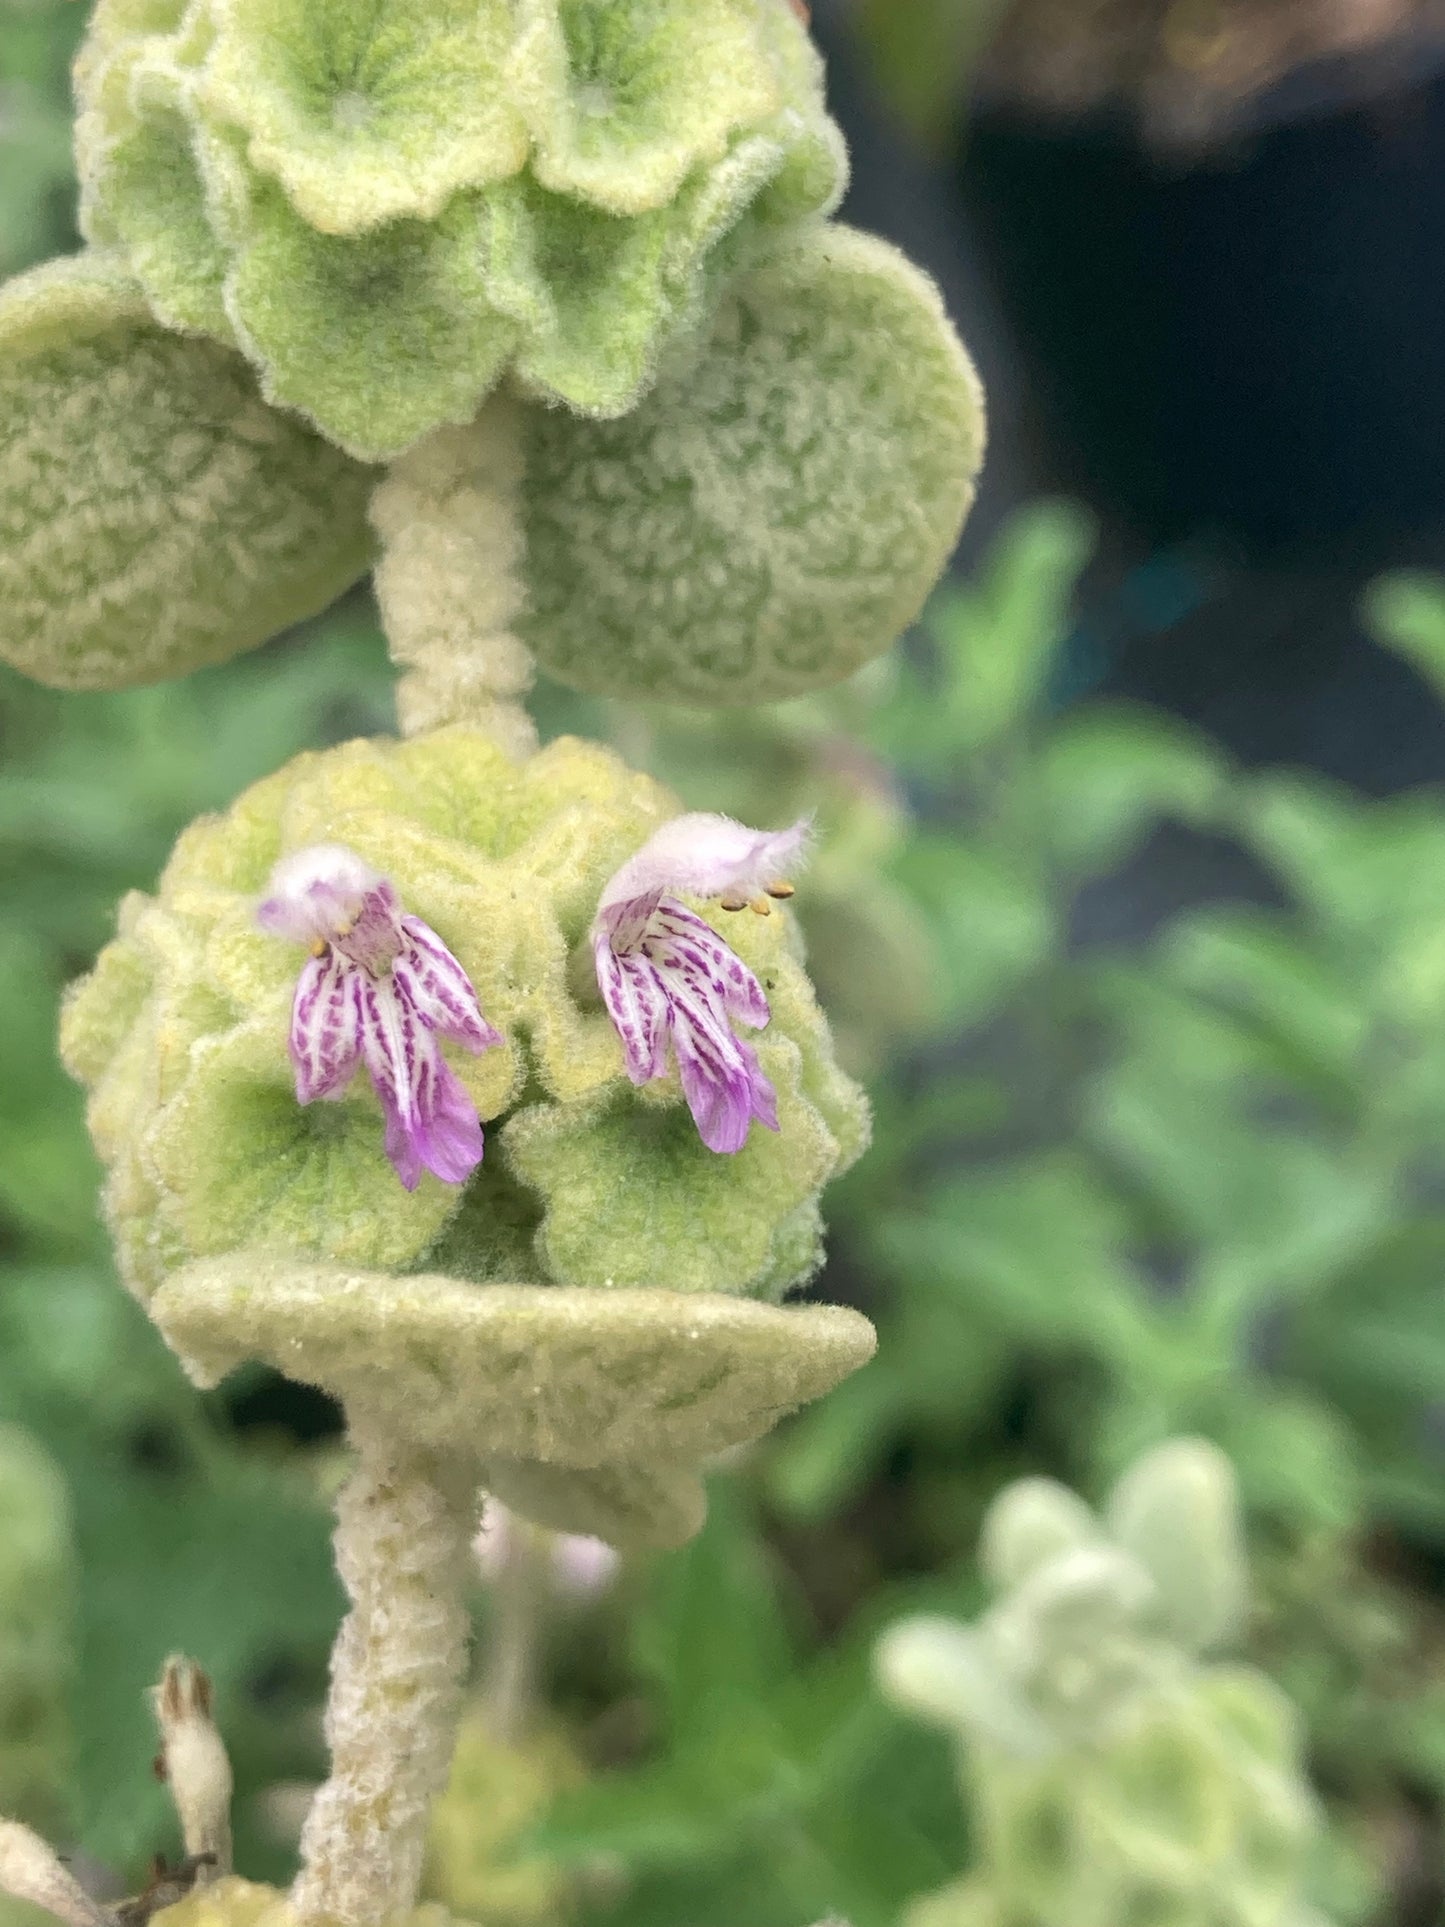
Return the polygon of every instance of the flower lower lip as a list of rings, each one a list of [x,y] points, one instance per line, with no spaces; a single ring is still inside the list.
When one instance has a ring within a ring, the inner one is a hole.
[[[311,942],[293,1001],[289,1043],[300,1104],[340,1095],[363,1064],[383,1107],[386,1151],[405,1189],[414,1189],[425,1169],[448,1183],[464,1183],[483,1156],[483,1134],[475,1106],[440,1052],[444,1040],[477,1054],[502,1040],[481,1013],[474,988],[454,955],[428,925],[406,914],[393,887],[344,846],[320,846],[284,860],[273,875],[271,892],[258,913],[264,928],[281,935],[301,935],[325,917],[324,905],[360,897],[357,913],[340,915]]]

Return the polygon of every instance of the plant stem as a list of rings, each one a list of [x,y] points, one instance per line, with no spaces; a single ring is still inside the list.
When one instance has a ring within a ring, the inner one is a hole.
[[[526,601],[521,501],[523,462],[520,408],[503,398],[494,398],[471,425],[436,430],[398,460],[372,496],[371,519],[382,545],[373,583],[393,658],[404,672],[396,694],[402,732],[409,735],[457,722],[480,728],[510,752],[524,757],[536,747],[536,730],[522,702],[535,674],[530,653],[512,628]]]
[[[308,1815],[301,1839],[302,1868],[291,1895],[301,1920],[367,1927],[405,1915],[416,1903],[429,1807],[446,1782],[455,1736],[470,1628],[465,1599],[475,1518],[475,1485],[465,1465],[354,1430],[357,1465],[337,1504],[336,1563],[352,1604],[334,1648],[326,1723],[332,1768]]]

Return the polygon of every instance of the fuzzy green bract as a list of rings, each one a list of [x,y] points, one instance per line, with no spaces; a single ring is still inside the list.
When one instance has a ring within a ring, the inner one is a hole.
[[[788,223],[831,206],[842,189],[843,148],[822,107],[821,66],[785,0],[294,0],[101,0],[77,73],[83,228],[90,240],[120,247],[162,319],[241,343],[268,399],[306,413],[330,439],[367,460],[392,456],[441,423],[469,419],[506,368],[534,393],[583,413],[613,415],[631,407],[651,379],[662,344],[698,319],[710,279]]]
[[[1245,1571],[1233,1472],[1223,1455],[1202,1440],[1178,1439],[1145,1456],[1124,1474],[1101,1517],[1052,1480],[1026,1479],[1000,1495],[985,1522],[981,1560],[999,1596],[976,1626],[920,1617],[896,1624],[878,1649],[881,1681],[894,1702],[956,1736],[966,1794],[979,1824],[979,1870],[970,1878],[914,1905],[907,1927],[1114,1927],[1135,1920],[1176,1927],[1322,1927],[1303,1898],[1320,1819],[1303,1773],[1301,1735],[1293,1707],[1261,1673],[1205,1657],[1239,1632],[1244,1616]]]
[[[264,406],[242,357],[215,342],[173,334],[158,326],[133,280],[114,256],[83,256],[39,268],[0,291],[0,656],[45,683],[85,689],[176,675],[248,647],[323,607],[367,569],[371,545],[366,519],[370,474],[298,422]]]
[[[817,1194],[866,1144],[866,1100],[836,1064],[789,916],[732,918],[705,904],[766,987],[773,1013],[759,1055],[779,1094],[780,1132],[756,1131],[743,1154],[722,1158],[701,1145],[674,1076],[639,1090],[626,1079],[618,1037],[574,965],[604,883],[678,806],[667,791],[600,748],[566,738],[520,765],[478,733],[456,727],[407,741],[365,740],[301,757],[183,835],[154,895],[126,899],[118,936],[66,1004],[61,1045],[68,1065],[90,1088],[89,1127],[108,1172],[104,1203],[123,1275],[185,1358],[211,1379],[248,1355],[267,1358],[433,1446],[456,1441],[497,1462],[496,1490],[522,1495],[548,1520],[583,1530],[645,1512],[661,1536],[686,1536],[701,1515],[694,1466],[711,1451],[754,1435],[861,1361],[873,1343],[866,1322],[841,1311],[807,1345],[793,1321],[824,1318],[769,1307],[812,1274],[822,1257]],[[464,1188],[428,1176],[406,1193],[385,1159],[380,1105],[359,1078],[339,1102],[298,1105],[286,1043],[298,952],[254,927],[255,904],[279,855],[321,841],[342,842],[384,875],[461,962],[505,1042],[477,1057],[448,1053],[487,1127],[487,1158]],[[668,1436],[679,1454],[677,1478],[650,1469]]]
[[[532,601],[521,631],[551,674],[583,690],[700,704],[749,704],[796,695],[842,679],[889,646],[918,613],[952,550],[971,501],[984,447],[983,397],[972,367],[929,280],[887,243],[833,224],[809,230],[726,292],[705,343],[681,347],[641,404],[620,421],[589,422],[553,410],[530,418],[526,520]]]

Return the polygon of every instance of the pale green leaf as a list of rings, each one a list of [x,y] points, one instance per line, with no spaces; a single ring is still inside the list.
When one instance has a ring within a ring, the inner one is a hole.
[[[169,334],[152,320],[138,291],[111,256],[82,256],[37,270],[0,293],[0,655],[38,679],[64,687],[113,687],[177,674],[248,648],[323,607],[363,572],[368,562],[367,473],[294,421],[265,407],[241,359],[215,343]]]
[[[971,499],[984,436],[978,383],[931,284],[883,242],[830,226],[806,235],[732,289],[702,350],[680,357],[638,408],[621,421],[590,423],[553,411],[535,416],[530,440],[526,524],[533,599],[523,632],[549,672],[579,689],[676,701],[752,704],[837,682],[889,645],[917,612],[947,558]]]
[[[406,1276],[290,1264],[252,1252],[184,1268],[165,1282],[148,1307],[169,1343],[211,1382],[248,1357],[259,1357],[423,1446],[582,1470],[638,1464],[687,1466],[765,1433],[785,1411],[819,1396],[869,1359],[875,1342],[871,1326],[855,1312],[833,1307],[776,1308],[733,1297],[654,1290],[601,1291],[469,1283],[434,1275]]]

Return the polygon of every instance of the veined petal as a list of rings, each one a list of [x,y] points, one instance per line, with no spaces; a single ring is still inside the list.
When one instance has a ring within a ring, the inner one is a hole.
[[[775,1090],[760,1068],[754,1049],[717,1022],[710,1011],[686,996],[674,998],[671,1013],[672,1038],[683,1092],[704,1144],[716,1153],[731,1154],[743,1149],[753,1119],[772,1130],[778,1130]]]
[[[644,956],[617,954],[605,933],[594,937],[594,954],[598,984],[605,1006],[622,1043],[627,1074],[636,1085],[647,1082],[666,1071],[665,1045],[668,1010],[667,997],[657,973]]]
[[[268,932],[315,946],[299,980],[293,1006],[290,1045],[299,1102],[338,1095],[363,1057],[386,1114],[386,1151],[406,1189],[414,1189],[424,1168],[451,1183],[464,1182],[483,1155],[483,1135],[474,1103],[440,1055],[439,1036],[476,1053],[503,1042],[501,1034],[484,1018],[471,980],[439,936],[422,919],[404,914],[395,887],[346,846],[322,844],[294,853],[276,864],[256,921]]]
[[[665,896],[680,893],[707,898],[731,894],[756,895],[797,867],[804,853],[811,828],[807,818],[780,832],[755,831],[721,814],[698,812],[685,814],[662,826],[647,843],[614,874],[601,895],[594,929],[615,931],[645,914]]]
[[[388,1115],[387,1151],[407,1189],[414,1189],[422,1168],[430,1169],[441,1181],[463,1184],[484,1157],[484,1133],[475,1107],[464,1086],[434,1046],[424,1071],[418,1125],[407,1135]]]
[[[386,1117],[385,1149],[405,1189],[414,1190],[424,1168],[446,1181],[458,1184],[468,1177],[483,1155],[483,1136],[476,1110],[460,1081],[442,1059],[436,1036],[389,978],[380,981],[362,976],[359,988],[362,1053]]]
[[[295,1073],[297,1100],[304,1105],[316,1100],[339,1096],[355,1072],[361,1052],[361,1021],[358,997],[360,970],[332,950],[306,960],[294,996],[288,1045]]]
[[[334,934],[331,940],[342,953],[374,975],[381,974],[391,967],[403,944],[400,904],[392,884],[386,878],[379,878],[363,895],[356,916],[350,925]]]
[[[464,1046],[475,1053],[502,1043],[501,1033],[484,1018],[474,986],[456,958],[431,928],[418,917],[407,915],[400,920],[405,944],[391,970],[399,992],[406,997],[422,1021],[440,1035]]]
[[[693,980],[707,980],[713,993],[735,1019],[755,1028],[765,1028],[770,1018],[770,1007],[756,976],[707,922],[681,904],[665,897],[650,919],[644,946],[659,964],[673,966]]]

